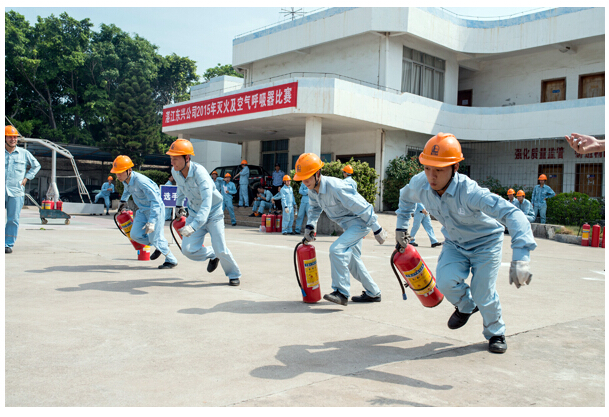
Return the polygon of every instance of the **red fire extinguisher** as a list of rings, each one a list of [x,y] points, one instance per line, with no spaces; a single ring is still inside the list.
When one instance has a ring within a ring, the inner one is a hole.
[[[181,218],[175,218],[172,220],[170,230],[173,238],[175,242],[180,250],[181,252],[181,246],[179,242],[174,233],[174,230],[182,240],[182,235],[178,231],[184,227],[186,222],[186,217],[184,216],[179,217]]]
[[[591,247],[599,247],[600,231],[600,225],[597,224],[592,227]]]
[[[55,208],[56,210],[60,210],[60,211],[62,210],[62,206],[63,202],[60,200],[58,200],[55,204]]]
[[[294,264],[297,281],[302,293],[304,303],[315,303],[321,300],[321,291],[320,287],[315,248],[304,239],[296,245],[294,252]]]
[[[264,226],[266,229],[266,220],[267,216],[266,214],[262,214],[261,219],[261,226]]]
[[[282,230],[282,216],[281,214],[277,214],[275,220],[275,232],[281,232]]]
[[[138,260],[142,261],[146,261],[150,260],[150,246],[141,244],[135,241],[130,238],[130,233],[133,223],[133,212],[129,210],[130,211],[125,211],[115,214],[114,219],[115,223],[119,229],[131,242],[133,246],[136,250],[138,255]]]
[[[273,214],[269,214],[266,218],[266,231],[267,233],[271,233],[274,232],[275,219],[275,215]]]
[[[589,245],[590,225],[586,223],[582,225],[582,236],[581,245],[584,246],[589,246]]]
[[[605,234],[605,226],[603,226],[602,235],[602,240],[601,247],[604,248],[605,248],[606,235]]]
[[[416,249],[411,245],[407,245],[403,252],[399,252],[399,245],[397,245],[391,257],[391,266],[401,286],[404,300],[407,299],[402,279],[406,282],[406,286],[411,288],[425,307],[434,307],[440,304],[444,298],[443,294],[439,290],[436,286],[435,278],[426,264]]]

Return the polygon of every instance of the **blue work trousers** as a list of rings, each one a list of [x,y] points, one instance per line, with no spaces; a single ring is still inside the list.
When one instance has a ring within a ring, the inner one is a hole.
[[[224,214],[219,205],[215,208],[212,208],[208,221],[191,235],[183,238],[182,245],[182,253],[188,258],[195,261],[203,261],[218,258],[226,276],[230,279],[238,279],[242,276],[240,270],[230,251],[226,246],[224,228]],[[212,247],[202,247],[206,233],[210,233]]]
[[[284,234],[291,233],[294,220],[294,209],[293,205],[290,209],[289,213],[285,213],[285,207],[283,207],[282,216],[282,234]]]
[[[263,214],[264,210],[268,208],[269,212],[270,211],[272,206],[271,202],[267,202],[263,200],[257,200],[253,203],[252,210],[254,212],[258,211],[259,214]]]
[[[106,208],[107,211],[109,211],[110,205],[110,200],[109,196],[106,196],[100,193],[95,196],[94,203],[97,203],[100,198],[103,198],[104,200],[104,204]]]
[[[540,217],[540,221],[541,225],[546,223],[546,218],[547,204],[535,204],[533,208],[534,210],[535,219],[536,219],[538,215]]]
[[[432,245],[438,242],[433,229],[429,215],[425,215],[419,212],[415,212],[412,227],[410,233],[412,237],[411,243],[415,243],[415,236],[419,228],[422,224],[429,237]]]
[[[361,258],[362,239],[369,233],[370,228],[364,226],[354,225],[347,228],[344,232],[330,247],[330,254],[332,285],[332,289],[337,290],[342,294],[348,298],[350,295],[350,274],[361,283],[365,290],[366,294],[372,297],[376,297],[380,295],[381,291],[368,272]]]
[[[460,313],[471,313],[477,305],[483,318],[483,335],[488,341],[492,336],[505,335],[505,324],[502,318],[502,309],[496,289],[496,282],[501,261],[502,255],[503,233],[501,233],[495,242],[483,245],[470,250],[466,250],[458,246],[451,241],[445,240],[438,261],[436,273],[437,285],[448,301],[457,307]],[[470,285],[465,282],[469,275],[471,269],[472,275]]]
[[[248,184],[240,184],[239,189],[239,204],[238,202],[239,207],[245,206],[249,206]]]
[[[13,247],[17,237],[20,217],[20,212],[24,203],[24,196],[12,197],[8,196],[8,194],[5,190],[5,205],[6,213],[5,236],[5,247]]]
[[[168,243],[164,235],[164,213],[160,213],[156,218],[151,216],[150,210],[143,210],[139,209],[135,214],[132,228],[130,234],[131,239],[141,244],[154,246],[157,249],[165,256],[167,262],[177,264],[177,260],[168,247]],[[145,234],[143,229],[146,223],[154,223],[155,229],[151,234]]]
[[[232,202],[233,201],[227,202],[226,199],[225,199],[222,204],[223,204],[223,210],[228,210],[230,216],[231,222],[231,224],[235,225],[236,223],[236,219]]]
[[[303,224],[304,219],[309,207],[309,203],[307,202],[301,202],[299,209],[297,218],[295,222],[295,233],[300,233],[302,224]]]
[[[164,211],[165,221],[172,220],[173,208],[171,207],[166,207]]]

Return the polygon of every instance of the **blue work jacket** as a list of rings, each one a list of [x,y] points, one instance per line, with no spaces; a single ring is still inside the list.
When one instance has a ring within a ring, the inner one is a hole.
[[[280,190],[273,198],[273,199],[277,200],[281,200],[282,206],[285,210],[286,207],[292,209],[292,207],[296,205],[295,202],[292,186],[284,185]]]
[[[250,171],[248,167],[246,165],[239,173],[239,184],[242,185],[248,185],[249,183],[249,175]]]
[[[42,166],[33,155],[27,150],[16,146],[14,150],[11,154],[5,149],[5,182],[6,192],[9,197],[19,197],[25,195],[25,190],[21,183],[25,178],[32,181]],[[29,170],[26,170],[29,164]]]
[[[272,185],[275,186],[281,186],[283,182],[284,173],[281,169],[278,171],[273,171],[272,176]]]
[[[131,195],[138,208],[146,214],[148,219],[160,217],[164,218],[164,211],[165,207],[162,198],[159,187],[156,183],[146,176],[132,171],[129,184],[123,181],[124,191],[121,197],[121,201],[127,201]]]
[[[263,200],[270,203],[273,197],[271,191],[265,189],[264,192],[261,197]]]
[[[369,203],[347,183],[340,179],[333,177],[327,177],[322,175],[320,178],[319,192],[313,190],[309,190],[309,208],[307,213],[308,221],[308,225],[315,227],[322,211],[324,211],[329,219],[335,222],[345,230],[354,225],[371,228],[375,232],[381,228],[374,210],[373,206]]]
[[[351,176],[348,176],[342,180],[351,186],[357,191],[358,187],[357,183],[354,180]]]
[[[114,192],[115,188],[114,189],[114,184],[106,182],[102,185],[100,194],[103,196],[110,196],[111,193]]]
[[[181,171],[177,171],[172,168],[172,175],[178,188],[176,200],[176,206],[182,206],[185,198],[188,198],[188,208],[195,213],[194,220],[190,221],[191,214],[189,217],[189,225],[195,230],[197,230],[206,223],[211,211],[217,206],[222,203],[222,196],[216,187],[211,177],[205,168],[196,162],[190,161],[189,171],[185,178]]]
[[[421,172],[413,177],[409,183],[400,190],[399,208],[396,212],[397,216],[396,229],[407,229],[411,216],[415,210],[416,203],[423,203],[428,212],[434,216],[443,226],[441,230],[446,239],[463,248],[469,250],[489,243],[496,244],[499,237],[503,235],[505,228],[503,224],[507,225],[512,240],[511,245],[513,252],[512,259],[518,261],[530,261],[529,253],[537,247],[531,229],[530,224],[522,212],[512,204],[485,188],[481,188],[477,183],[465,175],[456,173],[448,187],[441,197],[431,188],[424,172]]]
[[[308,204],[309,202],[308,192],[309,192],[308,188],[303,184],[305,183],[301,183],[301,185],[299,189],[299,193],[302,197],[301,198],[301,204],[306,203]]]
[[[544,184],[542,188],[538,183],[534,188],[532,195],[532,204],[541,206],[546,205],[546,199],[550,198],[555,196],[555,192],[548,186]]]
[[[526,216],[534,216],[535,214],[531,202],[525,198],[524,198],[522,203],[520,203],[517,199],[513,199],[515,200],[515,204],[514,205],[522,211],[525,215]]]
[[[231,181],[228,182],[228,184],[225,180],[224,182],[221,186],[221,194],[224,200],[228,202],[229,200],[232,205],[233,195],[237,193],[237,190],[235,184]],[[226,194],[225,189],[226,187],[227,192]]]

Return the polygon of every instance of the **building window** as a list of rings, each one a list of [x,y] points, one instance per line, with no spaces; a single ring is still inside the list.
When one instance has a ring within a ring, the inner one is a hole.
[[[541,174],[545,174],[548,179],[545,184],[551,188],[556,194],[562,193],[563,179],[563,164],[549,164],[545,165],[538,165],[538,178]]]
[[[443,102],[445,65],[445,60],[426,54],[404,46],[403,49],[403,58],[402,91],[433,99]]]
[[[601,97],[605,96],[605,76],[604,72],[602,73],[585,75],[581,75],[579,81],[579,89],[578,98],[584,98]]]
[[[278,163],[282,171],[287,172],[289,139],[281,139],[283,140],[262,141],[262,167],[269,172],[274,171],[275,164]]]
[[[578,192],[586,194],[591,197],[602,197],[603,173],[603,163],[597,164],[576,164],[575,187],[575,192]]]
[[[566,100],[566,78],[562,78],[560,79],[546,80],[542,82],[541,102],[549,102],[562,101]]]

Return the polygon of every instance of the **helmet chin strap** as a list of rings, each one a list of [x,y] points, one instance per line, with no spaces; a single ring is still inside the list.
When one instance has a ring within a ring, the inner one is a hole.
[[[317,173],[321,171],[317,171],[314,175],[315,179],[315,184],[314,189],[317,189],[318,184],[319,186],[320,181],[321,173],[319,178],[318,180]]]
[[[454,177],[456,172],[455,165],[452,165],[452,175],[450,179],[447,183],[440,191],[443,193],[444,193],[451,183]]]

